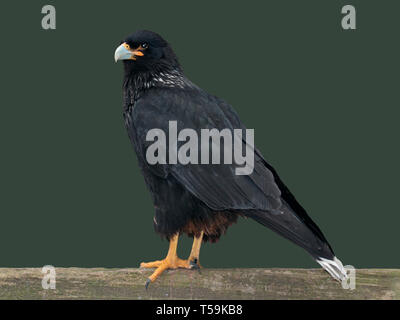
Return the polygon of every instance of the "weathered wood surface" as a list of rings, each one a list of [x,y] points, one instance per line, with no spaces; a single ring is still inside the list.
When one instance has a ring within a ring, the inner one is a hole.
[[[166,272],[146,291],[144,286],[146,278],[151,274],[151,270],[131,269],[108,269],[56,268],[56,290],[43,290],[42,285],[43,275],[40,268],[29,268],[17,269],[5,268],[0,270],[0,299],[400,299],[400,269],[361,269],[356,271],[356,290],[344,290],[340,283],[331,279],[328,274],[321,269],[202,269],[201,272],[188,270],[170,270]]]

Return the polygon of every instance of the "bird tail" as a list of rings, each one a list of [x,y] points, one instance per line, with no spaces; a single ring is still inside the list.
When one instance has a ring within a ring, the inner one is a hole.
[[[316,224],[304,213],[300,216],[293,210],[289,204],[283,201],[282,206],[276,212],[258,211],[247,212],[246,215],[261,224],[271,229],[282,236],[300,246],[310,253],[310,255],[335,279],[341,281],[347,277],[346,271],[339,259],[337,259],[331,247]]]
[[[315,260],[333,277],[333,278],[339,281],[342,281],[348,278],[347,272],[342,263],[338,258],[334,257],[333,256],[333,260],[328,259],[320,257]]]

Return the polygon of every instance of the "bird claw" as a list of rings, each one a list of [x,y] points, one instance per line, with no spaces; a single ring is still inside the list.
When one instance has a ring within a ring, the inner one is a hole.
[[[198,272],[201,273],[200,270],[200,266],[198,262],[198,259],[195,258],[194,260],[190,260],[189,263],[190,270],[191,269],[200,271]]]
[[[149,285],[151,282],[151,280],[149,279],[147,279],[145,285],[145,289],[148,290]]]
[[[198,266],[199,265],[191,261],[189,264],[190,264],[190,269],[200,269],[200,267]]]

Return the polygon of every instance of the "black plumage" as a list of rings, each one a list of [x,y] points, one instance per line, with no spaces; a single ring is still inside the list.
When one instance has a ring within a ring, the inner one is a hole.
[[[193,129],[200,135],[200,129],[245,129],[234,109],[226,102],[206,92],[191,82],[184,74],[176,56],[167,42],[158,35],[149,31],[138,31],[123,41],[125,47],[132,52],[131,58],[124,58],[124,80],[123,85],[125,126],[138,158],[139,164],[155,206],[154,228],[157,232],[169,239],[180,232],[197,237],[203,232],[203,241],[216,241],[239,216],[248,217],[266,226],[305,249],[333,276],[337,279],[345,278],[345,272],[339,260],[336,259],[331,247],[320,230],[281,180],[275,170],[266,161],[259,150],[255,149],[254,171],[249,175],[235,175],[236,164],[217,164],[162,164],[150,165],[146,160],[146,151],[151,142],[146,141],[146,135],[149,130],[158,128],[167,133],[169,121],[177,121],[178,130],[189,128]]]

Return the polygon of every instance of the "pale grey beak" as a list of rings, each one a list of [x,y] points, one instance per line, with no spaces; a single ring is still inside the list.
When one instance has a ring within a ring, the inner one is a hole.
[[[133,54],[132,53],[130,50],[126,49],[125,44],[121,44],[116,50],[114,56],[115,62],[117,62],[120,60],[127,60],[131,59]]]

